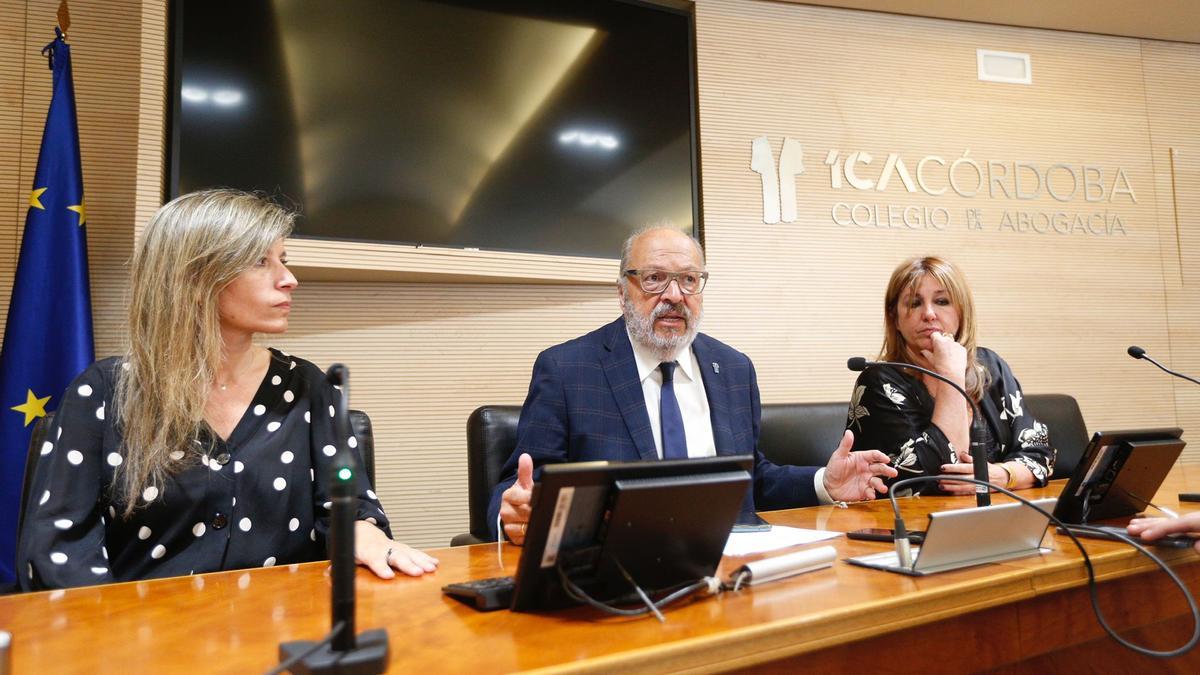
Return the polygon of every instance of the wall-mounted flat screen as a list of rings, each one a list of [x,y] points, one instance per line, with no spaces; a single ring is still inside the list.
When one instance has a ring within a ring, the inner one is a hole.
[[[615,258],[621,241],[639,225],[666,220],[696,233],[698,206],[692,16],[688,3],[669,4],[615,0],[176,0],[172,6],[171,195],[217,186],[264,191],[299,209],[298,236]]]

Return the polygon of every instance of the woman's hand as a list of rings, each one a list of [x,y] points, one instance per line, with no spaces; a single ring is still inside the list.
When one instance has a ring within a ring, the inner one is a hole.
[[[380,578],[389,579],[395,577],[394,568],[410,576],[420,576],[425,573],[436,571],[438,560],[420,551],[388,538],[384,532],[369,522],[360,520],[355,522],[355,552],[356,562],[368,568]]]
[[[938,332],[931,333],[932,351],[922,350],[921,354],[936,372],[946,377],[960,386],[964,385],[967,366],[967,351],[965,347],[954,340],[953,336]]]
[[[999,463],[988,463],[988,482],[999,487],[1007,487],[1009,476],[1008,471],[1012,471],[1014,483],[1013,489],[1020,489],[1031,487],[1034,483],[1032,472],[1017,462],[1010,462],[1003,466]],[[967,453],[959,453],[963,462],[952,464],[943,464],[940,468],[942,474],[951,475],[959,475],[969,478],[974,478],[973,458]],[[958,495],[975,494],[976,484],[956,481],[939,481],[938,487],[949,494]]]
[[[965,455],[965,463],[945,464],[941,466],[941,473],[947,475],[958,475],[968,478],[974,478],[974,468],[970,455]],[[938,485],[941,490],[952,495],[973,495],[976,491],[977,484],[957,481],[939,481]],[[1006,487],[1008,475],[998,464],[988,463],[988,483],[1001,487]]]

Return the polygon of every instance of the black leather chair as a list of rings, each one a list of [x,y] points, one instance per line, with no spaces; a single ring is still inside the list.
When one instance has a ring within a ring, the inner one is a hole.
[[[1051,479],[1069,478],[1073,473],[1090,439],[1078,403],[1073,396],[1062,394],[1029,394],[1024,399],[1024,404],[1036,418],[1048,427],[1051,445],[1057,449],[1057,458]]]
[[[762,405],[759,447],[766,458],[778,464],[809,466],[824,466],[838,445],[845,430],[849,402],[825,402],[821,403],[783,403]],[[467,425],[468,494],[470,532],[455,536],[451,541],[452,546],[482,543],[490,540],[487,511],[493,488],[499,481],[501,468],[516,447],[519,406],[481,406],[470,415]],[[1049,428],[1051,444],[1059,450],[1053,478],[1069,477],[1080,459],[1088,441],[1087,431],[1076,400],[1067,394],[1031,394],[1024,397],[1025,405]]]
[[[784,403],[763,405],[760,429],[759,449],[768,460],[780,465],[814,466],[824,466],[842,438],[847,420],[848,402],[828,402],[824,403]]]
[[[375,458],[372,423],[369,417],[364,411],[352,409],[349,412],[349,418],[352,431],[354,435],[358,440],[358,449],[363,462],[363,468],[373,490],[376,484],[375,477]]]
[[[477,408],[469,417],[467,423],[467,447],[469,522],[470,531],[453,537],[451,541],[452,546],[475,544],[490,541],[491,537],[487,521],[487,511],[494,487],[499,483],[501,469],[516,447],[520,406],[491,405]]]

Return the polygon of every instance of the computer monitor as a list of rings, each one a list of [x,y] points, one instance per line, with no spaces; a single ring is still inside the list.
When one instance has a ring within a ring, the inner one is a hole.
[[[627,575],[650,595],[666,592],[714,574],[751,483],[752,456],[738,456],[647,462],[590,462],[547,466],[543,470],[532,494],[532,511],[515,582],[512,609],[518,611],[555,609],[577,604],[565,589],[564,576],[589,596],[603,602],[620,602],[637,597]]]
[[[1054,515],[1066,524],[1080,524],[1133,515],[1147,507],[1186,444],[1181,438],[1182,430],[1178,428],[1159,428],[1095,433],[1058,500]]]

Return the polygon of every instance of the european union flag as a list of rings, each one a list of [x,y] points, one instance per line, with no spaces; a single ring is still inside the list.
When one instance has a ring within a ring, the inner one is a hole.
[[[28,209],[0,356],[0,584],[14,581],[18,513],[26,455],[33,424],[56,406],[68,384],[94,360],[85,229],[86,217],[69,48],[62,31],[56,28],[56,39],[44,49],[53,72],[53,90]]]

